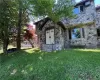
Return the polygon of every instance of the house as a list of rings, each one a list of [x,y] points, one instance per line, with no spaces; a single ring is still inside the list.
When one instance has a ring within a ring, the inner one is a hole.
[[[36,28],[38,37],[40,44],[40,48],[45,51],[48,51],[61,50],[65,48],[77,47],[88,48],[95,48],[100,47],[100,7],[97,7],[95,8],[94,0],[83,0],[81,1],[75,5],[75,6],[74,10],[73,10],[76,15],[77,13],[77,16],[73,19],[66,19],[66,18],[61,21],[60,21],[57,23],[55,23],[49,18],[48,17],[41,20],[35,23],[36,24]]]

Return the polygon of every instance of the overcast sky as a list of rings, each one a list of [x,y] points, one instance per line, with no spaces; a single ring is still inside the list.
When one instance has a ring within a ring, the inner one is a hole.
[[[95,0],[95,5],[100,5],[100,0]],[[76,2],[82,1],[80,0],[76,0]]]

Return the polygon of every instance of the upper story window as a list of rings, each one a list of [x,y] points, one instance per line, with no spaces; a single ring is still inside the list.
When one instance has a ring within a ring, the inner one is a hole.
[[[74,14],[78,14],[82,12],[84,12],[84,6],[80,5],[80,6],[74,8],[74,11],[73,9]]]
[[[80,10],[80,12],[84,12],[84,6],[79,6]]]
[[[74,14],[79,14],[80,12],[78,7],[76,7],[75,9],[74,7],[74,11],[73,9]]]

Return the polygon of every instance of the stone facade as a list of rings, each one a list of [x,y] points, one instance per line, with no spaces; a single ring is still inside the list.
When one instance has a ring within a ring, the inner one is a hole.
[[[75,8],[76,7],[77,7],[84,4],[88,1],[91,3],[87,6],[84,6],[84,11],[80,13],[73,19],[63,19],[62,22],[63,25],[59,25],[54,23],[52,20],[48,20],[44,22],[45,24],[42,27],[41,30],[40,30],[37,28],[37,31],[39,36],[40,48],[45,51],[49,51],[50,53],[50,51],[59,50],[66,48],[71,48],[73,46],[88,48],[96,48],[100,46],[100,37],[97,36],[97,29],[99,29],[100,27],[100,9],[96,9],[95,7],[94,0],[88,0],[84,1],[80,3],[76,4]],[[46,44],[46,29],[48,28],[53,28],[54,30],[54,44]],[[77,39],[70,39],[69,34],[70,36],[69,30],[73,30],[75,27],[78,28],[82,29],[84,30],[84,34],[82,30],[80,31],[81,37]],[[41,24],[36,27],[40,27],[41,27],[41,25],[44,23],[42,22],[44,21],[40,21],[39,24]],[[80,25],[80,24],[84,24],[81,26]],[[64,29],[63,27],[64,25]],[[80,27],[78,27],[79,25]]]
[[[67,27],[71,26],[69,25],[77,27],[78,26],[81,24],[84,24],[84,26],[82,26],[80,27],[84,29],[84,36],[86,37],[82,37],[78,39],[69,39],[67,38],[66,43],[69,43],[65,45],[68,46],[66,45],[73,46],[83,46],[87,48],[97,48],[98,41],[97,38],[97,31],[95,23],[97,20],[97,15],[100,15],[97,13],[96,12],[94,1],[90,0],[86,0],[89,1],[90,1],[90,5],[86,6],[84,6],[84,11],[80,13],[76,16],[77,17],[73,19],[69,19],[67,25],[65,22],[66,27]],[[85,2],[76,6],[77,7],[84,4],[85,3],[87,2]],[[90,25],[85,25],[86,24],[90,24],[88,23],[93,23]],[[98,21],[97,25],[99,25],[100,24]],[[67,31],[67,35],[68,37],[68,30],[65,31]],[[74,28],[75,27],[71,28],[74,29]]]
[[[90,25],[92,26],[87,26],[83,27],[84,31],[84,37],[82,36],[81,38],[77,39],[69,39],[69,37],[66,38],[68,39],[65,40],[66,42],[65,41],[66,45],[65,47],[67,48],[73,46],[77,47],[75,46],[79,47],[77,46],[81,47],[92,48],[96,48],[97,46],[97,36],[96,27],[95,29],[94,25]],[[68,31],[67,29],[66,32],[67,33],[68,33]],[[67,34],[67,36],[69,35]]]
[[[50,51],[48,52],[56,50],[60,50],[64,48],[64,31],[62,27],[54,23],[54,22],[50,20],[43,26],[42,30],[41,30],[39,35],[41,36],[40,39],[40,43],[41,49],[45,51]],[[54,44],[46,44],[46,29],[54,29]]]
[[[100,29],[100,7],[99,5],[96,9],[96,14],[97,12],[96,17],[96,28],[99,29]],[[100,36],[98,36],[97,39],[97,47],[99,47],[100,49]]]
[[[86,7],[84,7],[84,11],[80,13],[78,15],[77,14],[75,19],[69,19],[69,24],[67,24],[68,26],[71,25],[76,25],[81,23],[85,24],[86,23],[93,22],[96,16],[95,7],[94,2],[91,2],[91,5],[90,5]],[[77,7],[80,6],[79,4]]]

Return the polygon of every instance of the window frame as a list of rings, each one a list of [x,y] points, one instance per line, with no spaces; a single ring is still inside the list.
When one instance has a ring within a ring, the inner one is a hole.
[[[69,34],[69,40],[74,40],[78,39],[85,38],[85,32],[84,28],[75,28],[71,29],[68,30]],[[80,31],[80,38],[77,38],[73,39],[72,36],[72,31],[73,29],[79,29]]]
[[[80,39],[81,37],[81,29],[79,28],[75,28],[71,30],[71,37],[72,41],[74,39]],[[80,33],[80,38],[73,38],[73,30],[76,30],[74,29],[79,29]]]
[[[79,7],[80,13],[84,12],[84,10],[85,10],[83,5],[80,5]],[[83,7],[83,11],[81,11],[81,7]]]
[[[83,5],[80,5],[76,7],[73,9],[77,8],[79,12],[78,14],[77,12],[77,15],[81,13],[84,13],[85,11],[85,6]],[[81,11],[81,6],[83,7],[83,11]]]

